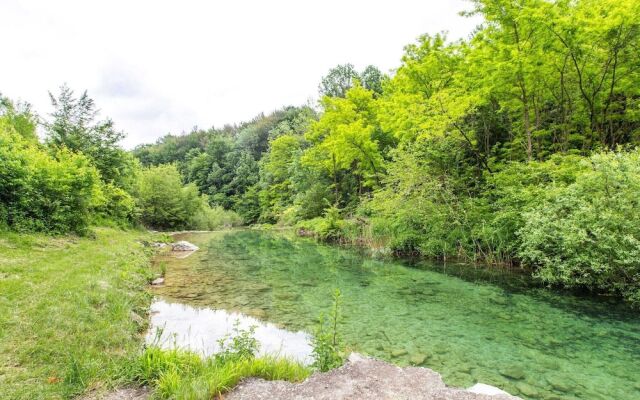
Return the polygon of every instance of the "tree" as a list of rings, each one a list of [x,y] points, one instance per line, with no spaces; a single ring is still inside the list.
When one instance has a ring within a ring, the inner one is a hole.
[[[64,148],[86,155],[97,168],[103,181],[121,187],[127,188],[132,186],[131,176],[134,165],[133,158],[118,146],[125,133],[115,130],[113,121],[109,119],[101,121],[96,121],[98,113],[94,102],[85,91],[80,97],[76,98],[73,91],[67,86],[63,84],[57,97],[50,93],[50,98],[55,111],[50,115],[54,118],[45,124],[47,131],[47,143],[54,148]]]
[[[33,113],[30,105],[26,103],[16,103],[5,97],[0,94],[0,116],[20,135],[29,142],[36,143],[38,140],[36,129],[37,125],[37,116]]]
[[[321,96],[336,97],[345,97],[346,93],[353,85],[355,80],[361,78],[352,64],[342,64],[330,69],[327,75],[323,77],[319,86],[319,91]]]
[[[360,75],[360,80],[363,87],[373,92],[377,97],[383,93],[383,83],[387,78],[378,68],[372,65],[368,65],[365,69]]]
[[[377,120],[373,92],[365,89],[357,81],[355,86],[347,92],[345,98],[325,96],[322,101],[324,113],[318,121],[312,124],[306,136],[313,146],[308,149],[303,157],[303,162],[325,170],[333,178],[333,185],[336,201],[340,201],[340,191],[346,188],[340,177],[341,173],[348,171],[347,176],[353,176],[356,180],[356,187],[350,190],[351,194],[362,193],[365,188],[371,188],[380,184],[380,179],[384,171],[383,163],[384,146],[389,142],[389,138],[379,127]]]

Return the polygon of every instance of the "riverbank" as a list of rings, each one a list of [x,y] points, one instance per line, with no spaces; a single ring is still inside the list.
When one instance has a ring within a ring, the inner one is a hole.
[[[145,289],[152,274],[150,265],[151,249],[143,246],[142,241],[154,239],[151,234],[139,231],[95,228],[92,235],[83,238],[72,236],[54,237],[34,234],[0,233],[0,398],[16,400],[25,399],[55,399],[70,398],[85,391],[103,391],[129,381],[131,367],[139,351],[147,324],[147,313],[151,297]]]

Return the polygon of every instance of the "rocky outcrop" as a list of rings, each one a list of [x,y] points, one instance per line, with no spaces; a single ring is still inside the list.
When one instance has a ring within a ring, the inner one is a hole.
[[[348,362],[340,368],[324,373],[316,373],[302,383],[294,384],[282,381],[268,381],[253,378],[244,380],[239,386],[225,396],[225,400],[286,400],[362,400],[367,399],[392,400],[513,400],[517,398],[489,385],[476,385],[468,390],[447,387],[439,374],[427,368],[411,367],[402,368],[379,360],[364,357],[354,353],[349,358]]]

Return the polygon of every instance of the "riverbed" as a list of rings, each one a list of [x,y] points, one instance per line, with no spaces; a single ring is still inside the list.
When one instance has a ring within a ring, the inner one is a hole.
[[[244,326],[255,325],[264,352],[276,353],[310,362],[309,332],[313,332],[320,314],[329,310],[332,292],[338,287],[342,293],[342,317],[340,331],[350,349],[402,365],[420,365],[439,371],[447,384],[465,388],[479,382],[492,385],[527,399],[640,399],[640,314],[613,299],[598,299],[553,291],[533,285],[527,277],[517,272],[457,264],[438,264],[424,261],[376,260],[355,250],[325,245],[284,233],[249,230],[232,230],[220,232],[181,234],[175,239],[191,241],[202,249],[183,259],[165,255],[156,260],[167,265],[165,285],[155,289],[158,299],[152,309],[152,326],[163,328],[176,344],[209,353],[216,351],[215,342],[229,332],[235,320]]]

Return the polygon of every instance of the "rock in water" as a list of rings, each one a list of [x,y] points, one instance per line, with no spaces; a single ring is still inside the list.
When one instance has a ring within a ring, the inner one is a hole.
[[[561,392],[568,392],[572,390],[573,389],[573,385],[565,378],[564,379],[556,376],[550,376],[546,378],[547,381],[554,390]]]
[[[519,366],[510,366],[499,370],[499,373],[504,376],[513,379],[517,380],[521,380],[525,378],[525,374],[523,369]]]
[[[466,390],[470,392],[478,394],[493,395],[509,395],[508,393],[500,389],[493,386],[481,383],[477,383]]]
[[[418,366],[422,365],[426,361],[427,357],[426,355],[419,353],[415,353],[413,354],[412,354],[409,360],[412,365],[416,365]]]
[[[520,392],[522,394],[528,397],[534,398],[538,398],[539,397],[539,393],[537,389],[530,385],[526,383],[522,382],[518,382],[515,386]]]
[[[198,247],[193,244],[186,241],[179,241],[177,242],[172,244],[172,250],[175,251],[195,251],[199,249]]]
[[[408,354],[408,351],[404,349],[395,349],[391,351],[392,358],[393,357],[398,358],[396,357],[401,357]]]
[[[150,284],[155,286],[164,284],[164,278],[160,277],[155,279]]]

